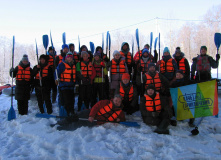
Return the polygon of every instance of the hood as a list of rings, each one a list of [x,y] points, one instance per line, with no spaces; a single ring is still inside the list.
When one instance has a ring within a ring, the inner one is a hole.
[[[183,52],[180,52],[181,57],[182,59],[185,55]],[[174,53],[173,56],[175,59],[175,54],[177,53]]]
[[[121,51],[123,52],[129,52],[130,50],[129,44],[127,42],[123,42],[121,46]],[[123,50],[123,46],[126,45],[128,46],[128,49],[125,51]]]
[[[23,64],[21,60],[19,63],[19,65],[23,68],[25,68],[30,67],[30,62],[26,65]]]

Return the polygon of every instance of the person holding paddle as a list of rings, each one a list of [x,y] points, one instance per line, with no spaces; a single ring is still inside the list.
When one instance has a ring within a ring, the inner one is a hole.
[[[63,44],[62,47],[61,54],[55,58],[55,66],[57,67],[61,62],[65,60],[66,54],[67,54],[69,50],[69,46],[67,44]]]
[[[17,101],[17,103],[19,114],[23,115],[27,115],[28,113],[28,101],[30,98],[31,85],[33,81],[32,70],[31,66],[30,68],[30,63],[28,57],[28,55],[24,54],[18,66],[15,67],[10,69],[10,76],[16,77],[15,97],[15,98]]]
[[[201,82],[206,81],[211,79],[211,68],[218,68],[220,56],[219,54],[216,54],[216,60],[214,60],[211,56],[207,55],[207,47],[205,46],[201,46],[200,51],[200,55],[197,55],[199,56],[193,58],[193,62],[191,68],[191,80],[196,80],[194,81]],[[196,71],[196,75],[195,73]]]

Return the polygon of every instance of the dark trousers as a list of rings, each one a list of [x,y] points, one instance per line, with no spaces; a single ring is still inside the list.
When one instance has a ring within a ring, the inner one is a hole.
[[[75,96],[74,93],[74,89],[63,89],[65,90],[60,90],[60,98],[62,99],[61,102],[61,106],[64,106],[65,110],[66,110],[68,115],[76,113],[74,111]]]
[[[50,114],[53,112],[52,109],[52,105],[50,95],[50,88],[47,88],[49,89],[43,87],[42,86],[42,91],[40,86],[36,86],[38,87],[35,87],[35,90],[38,103],[39,108],[41,113],[44,113],[44,108],[43,106],[45,102],[45,104],[47,109],[47,113]]]
[[[81,105],[82,106],[84,100],[84,103],[87,109],[89,109],[89,105],[91,101],[92,97],[91,99],[92,93],[92,85],[88,84],[90,85],[79,85],[79,90],[78,105],[78,111],[82,110],[81,109]]]
[[[19,114],[23,115],[27,115],[28,111],[28,100],[17,100],[17,105],[19,113]]]
[[[93,91],[92,98],[93,96],[91,103],[91,107],[92,107],[97,103],[97,99],[99,96],[99,101],[102,100],[107,99],[105,88],[105,83],[94,83],[93,86]]]

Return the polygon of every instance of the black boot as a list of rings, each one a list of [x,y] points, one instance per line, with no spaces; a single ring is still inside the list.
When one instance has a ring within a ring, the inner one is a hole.
[[[57,92],[52,92],[52,103],[55,103],[56,102]]]
[[[194,120],[195,122],[195,118],[191,118],[188,123],[190,127],[195,127]]]
[[[169,130],[166,128],[168,127],[170,123],[168,119],[164,119],[157,128],[157,129],[153,131],[159,134],[169,134]]]

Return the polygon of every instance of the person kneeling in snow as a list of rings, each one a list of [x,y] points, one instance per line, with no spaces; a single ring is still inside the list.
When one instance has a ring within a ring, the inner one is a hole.
[[[168,104],[166,99],[161,96],[160,95],[159,93],[155,91],[155,89],[154,85],[150,84],[149,84],[146,89],[146,94],[143,95],[145,96],[141,98],[140,103],[140,109],[143,120],[143,122],[147,124],[148,125],[152,125],[157,126],[157,128],[154,132],[158,133],[159,134],[169,134],[169,130],[166,128],[168,127],[170,123],[170,119],[172,114],[172,111]]]

